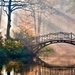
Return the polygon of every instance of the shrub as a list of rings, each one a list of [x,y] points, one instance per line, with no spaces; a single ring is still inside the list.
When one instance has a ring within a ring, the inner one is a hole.
[[[43,48],[42,51],[44,51],[53,52],[53,48],[49,46],[47,46]]]
[[[39,51],[38,56],[42,56],[43,55],[44,56],[49,54],[55,51],[53,49],[51,46],[47,46],[43,48]]]
[[[18,41],[6,40],[3,44],[4,49],[5,48],[8,55],[13,58],[17,58],[22,57],[26,55],[27,55],[26,49],[25,51],[23,47],[23,46],[20,41]]]
[[[6,64],[11,61],[14,63],[14,62],[19,63],[23,63],[21,64],[26,63],[27,63],[28,59],[29,56],[27,55],[29,55],[25,49],[24,48],[20,41],[19,41],[5,40],[7,41],[3,42],[2,43],[1,41],[2,45],[0,45],[0,67],[1,69],[2,65]],[[13,65],[12,64],[12,66],[13,66]],[[14,64],[14,66],[15,66],[15,65]]]
[[[3,43],[4,48],[6,49],[8,54],[10,55],[14,55],[15,56],[21,53],[22,47],[21,43],[18,41],[6,40],[5,43]]]
[[[0,67],[1,69],[2,65],[6,64],[9,58],[8,57],[5,49],[1,46],[0,47]]]

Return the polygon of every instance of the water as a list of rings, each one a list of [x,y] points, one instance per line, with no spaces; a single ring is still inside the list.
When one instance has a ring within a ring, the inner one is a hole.
[[[70,48],[71,46],[67,44],[64,44],[64,47],[62,43],[61,46],[59,45],[61,44],[57,44],[55,47],[53,44],[53,48],[56,48],[54,50],[56,51],[52,53],[49,53],[49,56],[48,53],[43,57],[40,56],[41,60],[43,61],[40,61],[40,58],[38,61],[35,57],[33,60],[34,61],[30,61],[29,59],[29,64],[27,63],[28,64],[24,64],[13,61],[12,60],[5,64],[6,63],[4,63],[6,67],[5,66],[6,70],[4,70],[5,74],[7,71],[7,75],[75,75],[75,64],[74,66],[75,62],[75,49],[74,51],[75,47],[75,46],[73,47],[72,45],[72,49]],[[47,63],[48,63],[52,65],[60,65],[58,66],[50,66],[46,64]],[[2,73],[2,68],[1,67],[1,71]],[[62,48],[57,47],[60,46]],[[45,61],[46,63],[44,63]],[[2,75],[4,74],[0,74]],[[64,48],[66,49],[63,49]],[[65,66],[67,67],[64,67]]]
[[[75,75],[75,66],[63,67],[65,66],[58,67],[60,66],[52,66],[48,67],[43,65],[38,64],[34,62],[30,62],[30,64],[26,64],[22,65],[19,67],[18,68],[19,64],[17,67],[14,67],[15,66],[17,65],[12,66],[15,68],[11,68],[11,70],[10,67],[11,66],[6,66],[8,67],[4,66],[3,65],[3,69],[1,71],[1,75]],[[10,74],[9,72],[9,68],[10,70]],[[18,69],[18,70],[17,71],[17,69]]]

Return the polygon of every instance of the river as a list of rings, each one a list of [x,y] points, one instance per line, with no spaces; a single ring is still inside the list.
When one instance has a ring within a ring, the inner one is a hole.
[[[58,67],[52,67],[50,68],[44,67],[40,65],[34,65],[36,66],[32,65],[32,66],[28,68],[28,64],[27,67],[23,67],[21,72],[20,73],[16,73],[16,75],[75,75],[75,68],[69,67],[67,68],[61,67],[62,68]]]
[[[55,51],[52,53],[44,57],[37,56],[40,58],[38,61],[36,58],[33,59],[34,61],[35,62],[29,61],[31,63],[22,65],[21,66],[17,65],[17,66],[13,64],[16,62],[13,63],[12,61],[11,64],[15,66],[13,68],[14,73],[15,71],[14,75],[75,75],[75,46],[74,45],[66,44],[61,43],[61,45],[59,44],[53,45],[55,44],[51,45],[53,47]],[[12,66],[7,66],[6,68],[7,72],[6,70],[7,73],[8,71],[9,70],[11,71],[12,69],[10,67]],[[39,61],[41,58],[42,62],[40,61]],[[52,65],[47,65],[47,64],[51,64]],[[7,68],[9,68],[8,70]],[[9,73],[8,75],[10,75]]]

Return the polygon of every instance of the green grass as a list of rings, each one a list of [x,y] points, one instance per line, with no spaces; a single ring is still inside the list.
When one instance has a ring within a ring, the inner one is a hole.
[[[50,46],[46,46],[40,50],[38,54],[39,56],[43,56],[51,54],[53,52],[54,52],[53,48]]]

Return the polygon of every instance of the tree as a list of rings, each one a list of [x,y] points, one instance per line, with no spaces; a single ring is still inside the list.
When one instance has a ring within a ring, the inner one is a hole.
[[[14,10],[18,9],[22,9],[22,7],[26,7],[29,6],[24,3],[24,4],[21,3],[22,1],[11,1],[13,0],[6,1],[2,0],[1,3],[2,1],[3,5],[0,5],[1,6],[7,7],[8,10],[6,11],[7,10],[3,10],[6,12],[8,19],[8,20],[7,24],[8,22],[7,27],[6,38],[9,39],[10,39],[10,33],[11,21],[11,14]],[[19,3],[17,2],[21,2]]]
[[[29,44],[28,45],[33,42],[31,41],[35,39],[31,39],[35,36],[34,26],[32,18],[30,15],[31,14],[27,14],[29,13],[21,10],[20,12],[17,13],[22,15],[20,17],[19,15],[18,22],[19,20],[18,25],[19,29],[18,32],[15,33],[14,31],[14,35],[15,39],[19,40],[25,45]]]
[[[6,34],[8,40],[10,37],[10,30],[11,24],[10,26],[11,22],[11,11],[12,13],[11,5],[11,1],[13,0],[9,0],[8,9],[8,18],[7,31],[7,36]]]
[[[31,22],[34,21],[30,19],[32,19],[28,13],[23,11],[19,12],[19,14],[21,14],[19,22],[19,27],[24,31],[27,33],[28,33],[29,36],[34,36],[35,35],[34,30],[34,24]]]

